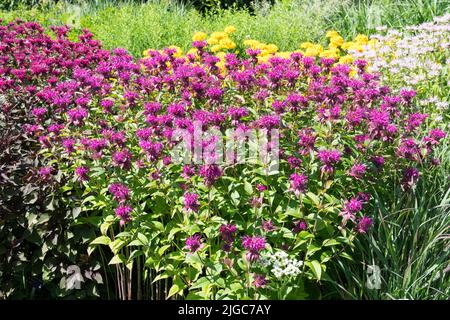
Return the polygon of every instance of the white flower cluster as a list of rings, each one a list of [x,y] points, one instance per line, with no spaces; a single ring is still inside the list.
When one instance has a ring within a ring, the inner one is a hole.
[[[299,275],[302,271],[303,261],[292,258],[284,251],[279,250],[274,253],[262,256],[259,262],[261,266],[270,270],[276,278],[281,278],[285,276],[290,277],[295,277]]]
[[[363,59],[369,62],[368,72],[380,72],[382,76],[382,80],[387,83],[392,87],[399,89],[408,86],[416,89],[419,87],[426,89],[446,78],[448,72],[450,55],[450,14],[435,18],[432,22],[426,23],[416,26],[407,27],[402,31],[380,27],[376,29],[384,34],[371,35],[371,39],[377,40],[365,46],[363,52],[353,51],[348,51],[357,59]]]

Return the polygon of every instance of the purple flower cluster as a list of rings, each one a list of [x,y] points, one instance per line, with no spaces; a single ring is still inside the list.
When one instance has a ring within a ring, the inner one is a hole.
[[[266,244],[266,240],[264,237],[260,236],[249,236],[247,235],[242,237],[242,247],[248,251],[246,255],[246,257],[249,262],[253,262],[258,260],[260,256],[260,252],[265,249]]]
[[[308,181],[308,177],[306,175],[302,174],[293,173],[290,177],[290,182],[291,188],[297,196],[301,193],[305,193],[307,185]]]
[[[190,211],[194,212],[198,212],[200,205],[198,201],[199,196],[198,194],[186,192],[184,195],[184,207],[186,211],[190,212]]]
[[[228,252],[231,250],[235,237],[235,233],[237,232],[237,228],[236,225],[229,224],[225,224],[220,226],[219,230],[223,242],[223,246],[222,247],[224,251]]]
[[[187,249],[192,253],[196,252],[197,251],[201,248],[202,244],[201,237],[199,234],[196,234],[192,236],[187,238],[185,242],[186,246]]]

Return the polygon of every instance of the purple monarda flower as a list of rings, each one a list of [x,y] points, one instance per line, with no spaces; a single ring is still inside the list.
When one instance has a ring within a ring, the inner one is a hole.
[[[429,135],[423,138],[423,141],[426,146],[430,149],[436,145],[438,145],[440,140],[446,137],[446,133],[443,131],[439,129],[432,129],[431,131],[430,129]]]
[[[120,225],[124,225],[127,222],[131,221],[131,216],[130,214],[132,211],[133,210],[131,206],[122,204],[115,209],[115,212],[116,216],[120,218]]]
[[[112,112],[112,108],[114,105],[114,101],[110,99],[105,99],[100,102],[100,105],[106,113],[110,113]]]
[[[117,203],[122,203],[129,199],[129,189],[126,185],[119,183],[113,183],[109,186],[108,190],[113,196],[115,201],[119,202]]]
[[[267,186],[263,184],[258,184],[257,183],[256,188],[259,192],[263,192],[263,191],[267,190]]]
[[[88,114],[88,112],[85,108],[80,107],[73,109],[72,109],[66,112],[69,119],[69,122],[75,125],[75,126],[79,126],[83,125],[84,119],[87,118]]]
[[[189,165],[184,165],[182,171],[183,171],[181,175],[183,178],[187,180],[188,179],[194,175],[195,175],[195,168]]]
[[[88,181],[89,179],[88,172],[89,174],[89,169],[88,167],[80,166],[75,169],[75,175],[76,175],[78,180],[81,181]]]
[[[185,243],[186,245],[186,247],[192,254],[201,248],[201,236],[197,234],[196,234],[192,236],[188,238],[187,238]]]
[[[38,172],[41,178],[41,179],[46,180],[50,179],[51,175],[52,175],[53,169],[52,167],[41,167]]]
[[[405,138],[407,139],[402,139],[401,143],[396,152],[396,154],[400,157],[410,160],[414,161],[418,161],[420,158],[420,152],[418,144],[415,140],[410,138]]]
[[[62,144],[66,150],[66,152],[70,154],[71,153],[75,151],[74,144],[75,146],[75,140],[71,138],[67,138],[62,141]]]
[[[290,186],[292,191],[298,196],[306,191],[307,184],[308,182],[308,178],[306,175],[302,174],[293,173],[290,177]]]
[[[415,97],[416,93],[414,90],[410,90],[404,89],[400,91],[400,94],[406,103],[410,103],[413,98]]]
[[[340,151],[336,150],[320,150],[318,153],[318,157],[322,163],[326,164],[324,165],[330,165],[339,162],[342,154],[341,153]]]
[[[277,229],[277,227],[275,227],[272,220],[266,220],[262,221],[262,228],[265,232],[269,232],[273,231]]]
[[[415,113],[410,115],[407,121],[407,130],[412,131],[418,128],[424,121],[428,116],[428,114]]]
[[[224,224],[219,227],[219,232],[220,232],[223,243],[222,248],[224,251],[228,252],[231,250],[234,240],[236,231],[237,233],[237,229],[236,225],[228,224]]]
[[[370,159],[373,164],[374,164],[377,169],[379,169],[384,166],[385,160],[383,156],[374,156]]]
[[[254,279],[253,284],[255,287],[256,288],[262,288],[266,286],[268,282],[265,275],[258,274],[254,274],[253,277]]]
[[[301,166],[302,162],[302,160],[296,157],[292,156],[288,157],[287,161],[291,169],[299,168]]]
[[[356,179],[360,179],[365,175],[366,171],[367,168],[365,164],[359,163],[355,163],[350,170],[348,174],[350,176]]]
[[[299,133],[299,138],[298,145],[301,147],[300,154],[307,155],[314,147],[315,146],[316,136],[314,135],[314,131],[311,129],[302,129]]]
[[[42,121],[44,117],[48,110],[45,108],[33,108],[32,111],[32,115],[36,117],[39,120],[37,121]]]
[[[242,107],[238,108],[232,107],[230,107],[227,112],[231,119],[235,121],[239,120],[242,118],[247,116],[248,115],[248,111],[246,108]]]
[[[131,158],[132,156],[128,149],[123,149],[123,150],[115,152],[112,157],[113,164],[125,170],[129,170],[131,165]]]
[[[205,182],[206,186],[211,187],[215,182],[217,180],[222,176],[222,171],[218,166],[214,164],[209,164],[211,165],[204,165],[200,167],[199,175],[203,177]]]
[[[401,184],[404,190],[407,191],[411,189],[416,184],[418,180],[420,175],[419,171],[416,168],[410,167],[404,170],[402,179]]]
[[[198,212],[200,205],[198,201],[199,196],[198,194],[186,192],[184,196],[184,206],[185,210],[189,212],[189,211]]]
[[[250,205],[254,208],[260,208],[262,206],[263,202],[263,197],[261,196],[253,196],[250,200]]]
[[[274,128],[279,126],[280,122],[280,117],[278,116],[262,116],[257,122],[259,127],[262,128],[266,128],[264,129],[270,130]]]
[[[361,211],[363,207],[363,201],[357,198],[351,198],[350,200],[345,202],[343,210],[341,211],[339,215],[343,217],[343,221],[344,225],[348,220],[354,221],[355,219],[355,214]]]
[[[293,232],[294,233],[299,233],[299,232],[307,230],[308,226],[307,222],[304,220],[299,220],[294,223]]]
[[[158,142],[154,142],[145,140],[140,140],[139,145],[146,153],[150,161],[154,161],[158,159],[162,152],[163,148],[163,147],[162,143]]]
[[[265,250],[266,241],[264,237],[260,236],[247,236],[247,235],[242,237],[242,245],[248,252],[246,255],[246,257],[249,262],[253,262],[258,260],[260,256],[260,250],[261,252],[264,248]]]
[[[370,228],[372,226],[373,222],[371,218],[366,216],[362,216],[364,217],[358,219],[357,226],[356,224],[355,229],[358,233],[362,234],[367,233],[367,232]]]

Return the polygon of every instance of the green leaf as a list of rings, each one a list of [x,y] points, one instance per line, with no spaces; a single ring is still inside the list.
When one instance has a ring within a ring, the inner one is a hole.
[[[120,264],[125,262],[126,260],[124,256],[120,254],[118,255],[116,255],[110,260],[109,265],[116,264]]]
[[[100,229],[101,233],[104,235],[106,235],[109,228],[114,222],[114,218],[113,220],[108,219],[104,219],[106,220],[101,224]]]
[[[253,194],[253,188],[251,184],[246,180],[244,182],[244,188],[245,192],[249,195]]]
[[[312,260],[314,261],[307,262],[308,267],[311,269],[314,274],[315,278],[316,277],[318,281],[319,280],[321,279],[322,271],[321,264],[316,260]]]
[[[104,245],[109,245],[111,243],[111,239],[109,237],[105,236],[101,236],[93,240],[90,244],[91,245],[95,245],[99,244]]]
[[[154,283],[160,280],[168,278],[170,276],[166,273],[163,273],[158,275],[153,279],[152,283]]]
[[[167,297],[167,299],[181,291],[181,290],[177,284],[173,284],[169,291],[169,293]]]
[[[171,245],[166,245],[162,246],[161,248],[159,248],[158,252],[159,256],[162,256],[167,249],[170,248]]]
[[[116,253],[127,243],[123,240],[121,239],[117,239],[108,244],[114,254],[118,254]]]
[[[318,196],[311,192],[309,192],[306,194],[308,198],[312,201],[315,206],[318,207],[320,206],[320,198]]]
[[[308,248],[306,255],[308,257],[309,257],[315,253],[316,252],[320,250],[322,248],[319,246],[314,245],[316,244],[311,244]]]
[[[148,246],[149,240],[148,242],[148,238],[144,235],[145,234],[139,233],[138,232],[137,237],[144,246]]]
[[[323,241],[322,246],[331,246],[340,245],[340,241],[339,243],[336,239],[327,239]]]
[[[206,286],[211,284],[211,281],[206,277],[201,277],[195,282],[194,283],[190,288],[191,289],[204,288]]]
[[[164,226],[161,222],[157,221],[152,221],[151,223],[153,224],[156,229],[160,231],[164,231]]]
[[[239,206],[241,196],[240,196],[239,192],[236,191],[236,190],[231,193],[231,198],[233,203],[236,207]]]
[[[181,294],[185,286],[185,285],[181,278],[177,277],[176,276],[173,280],[173,284],[169,291],[169,293],[167,297],[167,299],[176,294],[179,293]]]

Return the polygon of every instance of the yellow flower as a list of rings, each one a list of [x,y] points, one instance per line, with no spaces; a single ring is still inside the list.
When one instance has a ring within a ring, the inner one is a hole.
[[[224,52],[218,52],[215,56],[221,60],[216,64],[222,71],[225,67],[225,57],[226,53]]]
[[[350,55],[344,55],[346,56],[342,56],[339,60],[339,63],[344,64],[348,64],[352,62],[353,61],[353,57]]]
[[[216,38],[211,37],[207,39],[208,46],[209,45],[215,45],[219,43],[218,39]]]
[[[228,35],[224,32],[214,32],[211,34],[211,38],[214,38],[219,41],[224,38],[228,37]]]
[[[176,51],[174,54],[174,57],[178,58],[182,56],[183,55],[183,51],[180,47],[172,45],[173,46],[169,46],[168,48],[177,50]]]
[[[323,51],[323,47],[320,45],[314,45],[306,49],[305,54],[306,56],[310,56],[311,57],[317,56]]]
[[[305,49],[307,49],[314,46],[314,44],[310,42],[304,42],[300,44],[300,48]]]
[[[222,39],[219,43],[219,45],[220,45],[225,49],[233,49],[237,46],[236,45],[232,40],[228,38],[226,38]]]
[[[260,42],[255,40],[249,39],[245,40],[243,41],[245,42],[243,42],[245,46],[251,47],[252,49],[256,49],[260,44]]]
[[[237,30],[234,26],[230,25],[231,26],[227,26],[224,30],[225,33],[230,34],[236,31]]]
[[[330,38],[338,36],[340,36],[338,32],[334,30],[331,30],[326,33],[326,37]]]
[[[197,32],[193,35],[192,40],[195,41],[202,41],[206,39],[207,38],[207,34],[204,32]]]
[[[354,42],[350,41],[348,42],[344,42],[341,46],[342,49],[344,50],[348,50],[354,46],[355,44]]]
[[[274,53],[278,51],[278,47],[274,44],[269,44],[265,46],[265,50],[269,53]]]
[[[285,59],[289,59],[291,54],[291,52],[278,52],[274,54],[277,56]]]
[[[193,55],[197,57],[198,56],[197,52],[198,54],[198,50],[196,48],[192,48],[188,50],[187,53],[188,54],[189,54]]]
[[[343,45],[344,43],[344,38],[338,35],[336,36],[334,36],[330,38],[330,46],[339,47]]]
[[[272,55],[259,55],[258,58],[258,63],[264,63],[268,61],[271,56]]]
[[[212,46],[210,50],[215,53],[216,52],[220,51],[222,48],[222,46],[218,44],[217,44],[213,46]]]
[[[372,39],[366,44],[371,47],[375,47],[378,42],[378,40],[376,39]]]
[[[367,44],[369,40],[367,36],[365,35],[360,34],[355,38],[355,42],[359,43],[360,44]]]
[[[319,52],[319,57],[332,58],[337,59],[339,56],[339,50],[336,48],[330,48],[326,50],[325,50],[320,53]]]

